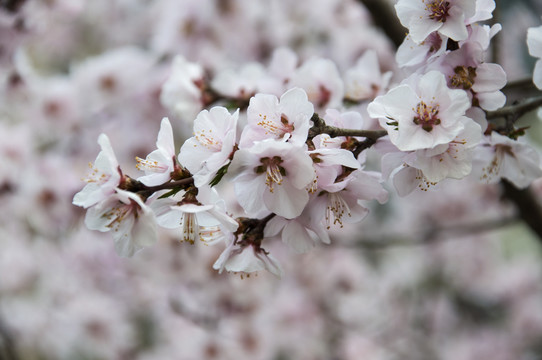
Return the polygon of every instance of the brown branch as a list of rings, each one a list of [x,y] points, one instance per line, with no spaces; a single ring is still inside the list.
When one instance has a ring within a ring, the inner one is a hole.
[[[533,97],[519,103],[504,107],[494,111],[490,111],[486,113],[488,120],[500,118],[512,118],[517,119],[523,115],[538,108],[538,107],[542,106],[542,95],[537,97]]]
[[[352,137],[364,137],[370,139],[375,140],[388,134],[385,130],[368,130],[348,129],[344,129],[326,125],[324,120],[320,118],[318,114],[314,113],[311,119],[314,124],[309,131],[309,140],[320,134],[327,134],[331,137],[345,136]]]
[[[371,13],[374,24],[378,27],[381,28],[394,44],[397,48],[402,43],[408,31],[401,24],[398,20],[394,9],[389,2],[382,0],[359,0],[366,8]]]
[[[519,214],[519,216],[539,238],[540,242],[542,242],[542,208],[531,188],[521,189],[516,188],[513,184],[502,178],[501,184],[504,191],[503,196],[515,205]]]

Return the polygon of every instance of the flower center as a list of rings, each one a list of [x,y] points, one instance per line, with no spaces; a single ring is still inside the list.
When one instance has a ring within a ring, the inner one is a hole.
[[[261,174],[266,173],[266,184],[270,192],[273,192],[274,188],[274,184],[281,185],[284,176],[286,176],[286,170],[280,164],[284,161],[278,156],[271,157],[264,157],[260,159],[262,165],[258,166],[254,169],[257,174]]]
[[[194,244],[195,240],[199,237],[199,226],[196,215],[195,213],[183,212],[180,221],[183,233],[182,234],[182,241],[186,241],[190,243],[190,244]]]
[[[198,142],[203,146],[210,150],[217,152],[221,151],[222,143],[220,140],[215,140],[215,139],[212,133],[212,129],[209,129],[206,133],[205,129],[195,133],[195,137]]]
[[[293,132],[294,128],[293,124],[290,124],[288,118],[283,114],[281,115],[280,122],[273,121],[272,119],[268,119],[267,115],[263,114],[259,114],[259,118],[263,119],[256,124],[261,127],[265,130],[265,134],[267,135],[271,134],[278,138],[282,138],[285,134],[289,134]]]
[[[449,15],[450,3],[449,1],[439,0],[433,0],[426,5],[426,9],[429,13],[429,18],[436,21],[444,23]]]
[[[136,163],[136,168],[141,171],[148,171],[158,173],[162,173],[168,170],[168,166],[164,164],[162,164],[157,161],[149,160],[136,157],[137,165]]]
[[[470,89],[473,85],[475,80],[476,74],[476,68],[472,67],[461,66],[457,66],[454,70],[455,75],[451,76],[451,85],[456,88],[461,88],[464,90]]]
[[[109,222],[106,226],[116,232],[118,232],[122,223],[132,213],[137,219],[138,215],[137,210],[139,207],[135,201],[130,200],[130,204],[125,204],[119,201],[119,205],[110,209],[110,210],[103,214],[102,217],[106,218]]]
[[[422,101],[412,110],[418,115],[413,118],[413,122],[417,125],[421,125],[422,129],[430,133],[433,129],[433,126],[441,124],[441,120],[437,117],[439,112],[439,105],[434,106],[428,105]]]

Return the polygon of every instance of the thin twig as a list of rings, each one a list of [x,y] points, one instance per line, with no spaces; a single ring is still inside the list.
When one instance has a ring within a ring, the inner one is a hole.
[[[309,131],[309,140],[320,134],[326,134],[332,137],[344,136],[353,137],[363,137],[375,140],[388,134],[385,130],[372,130],[350,129],[344,129],[326,125],[324,120],[320,118],[318,114],[314,113],[311,119],[314,125]]]
[[[527,113],[536,109],[542,105],[542,96],[538,96],[526,100],[517,104],[506,106],[497,110],[487,112],[487,120],[510,117],[518,118]]]

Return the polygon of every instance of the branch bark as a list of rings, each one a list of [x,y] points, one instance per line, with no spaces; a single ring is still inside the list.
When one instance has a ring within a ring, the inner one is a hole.
[[[505,198],[513,203],[517,208],[519,216],[538,237],[540,242],[542,243],[542,208],[531,188],[521,189],[517,188],[507,180],[503,179],[501,182],[504,192],[503,194]]]

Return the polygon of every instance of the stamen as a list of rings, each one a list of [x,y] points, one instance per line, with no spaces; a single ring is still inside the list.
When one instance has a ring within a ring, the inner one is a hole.
[[[429,13],[429,18],[436,21],[444,23],[449,15],[450,5],[450,1],[440,0],[433,0],[426,5],[426,9]]]
[[[189,243],[193,245],[198,238],[199,234],[199,226],[197,220],[196,214],[194,213],[183,212],[181,216],[180,222],[183,232],[181,241],[185,241]]]
[[[274,121],[267,118],[267,115],[263,114],[258,114],[261,120],[256,124],[261,127],[266,131],[265,134],[268,135],[273,135],[278,138],[282,138],[285,134],[293,132],[294,126],[290,124],[288,119],[283,113],[279,122]]]
[[[278,156],[274,156],[273,158],[265,157],[261,158],[260,161],[262,165],[255,167],[254,170],[257,174],[261,174],[266,173],[266,181],[264,181],[272,194],[274,190],[274,184],[281,185],[284,176],[286,176],[286,171],[280,164],[284,161]]]
[[[216,151],[220,151],[222,147],[222,141],[220,140],[215,140],[212,133],[212,129],[211,129],[207,132],[204,130],[195,133],[195,137],[201,145],[205,147],[210,150]]]
[[[341,228],[343,227],[342,217],[346,214],[350,217],[351,215],[350,209],[347,203],[342,196],[337,193],[329,193],[328,198],[328,204],[326,208],[326,213],[325,217],[327,226],[327,229],[330,229],[330,221],[331,215],[332,213],[334,218],[333,225],[339,223]]]
[[[470,90],[474,84],[476,76],[476,68],[472,67],[461,66],[457,66],[454,70],[454,75],[450,77],[450,82],[452,87],[456,88],[460,88],[464,90]]]
[[[437,117],[439,112],[439,105],[434,106],[428,105],[422,101],[418,103],[415,109],[411,109],[418,115],[413,118],[413,122],[417,125],[421,125],[422,129],[430,133],[433,129],[433,126],[441,124],[441,120]]]
[[[162,173],[168,170],[167,166],[163,164],[161,164],[156,161],[149,160],[136,157],[137,165],[136,163],[136,168],[141,171],[149,171],[158,173]]]

